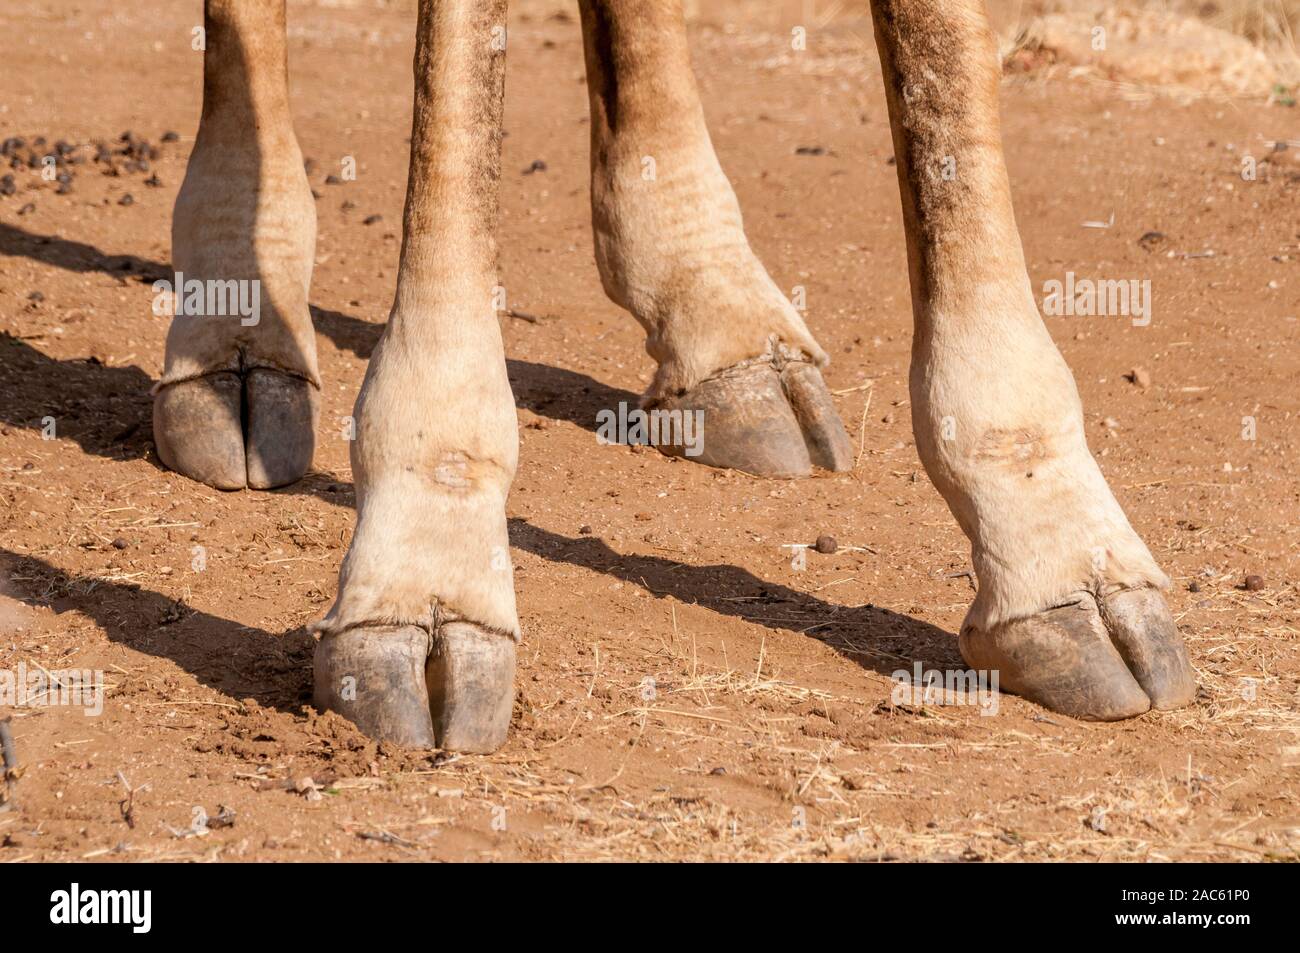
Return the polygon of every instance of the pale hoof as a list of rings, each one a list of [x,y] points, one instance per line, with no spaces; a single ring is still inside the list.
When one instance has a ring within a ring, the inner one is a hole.
[[[715,467],[734,469],[764,477],[793,478],[809,476],[813,465],[840,472],[852,468],[852,447],[818,369],[807,362],[790,362],[780,371],[770,363],[758,361],[731,368],[701,382],[685,393],[660,400],[653,409],[704,412],[700,454],[688,455],[685,447],[660,440],[660,451]]]
[[[300,479],[311,465],[320,397],[317,388],[307,380],[270,369],[255,367],[243,372],[225,371],[162,386],[155,397],[153,423],[155,442],[160,458],[168,468],[218,489],[267,488],[282,486]]]
[[[998,671],[999,687],[1052,710],[1078,719],[1105,721],[1134,717],[1154,707],[1175,708],[1191,703],[1196,691],[1195,677],[1183,645],[1162,597],[1153,588],[1119,591],[1104,598],[1100,606],[1090,593],[1080,593],[1076,602],[1001,624],[987,632],[965,627],[958,643],[965,662],[977,671]]]

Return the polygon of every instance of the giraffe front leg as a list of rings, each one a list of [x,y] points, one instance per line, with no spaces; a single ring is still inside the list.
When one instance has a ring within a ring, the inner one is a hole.
[[[418,23],[412,154],[396,297],[387,327],[370,363],[355,412],[357,432],[351,455],[357,491],[357,527],[342,567],[337,602],[316,629],[321,635],[315,658],[315,703],[347,716],[369,735],[411,746],[486,753],[504,743],[512,709],[517,623],[504,503],[518,462],[517,422],[493,300],[504,54],[492,40],[505,27],[505,0],[420,0]]]
[[[278,487],[301,477],[311,464],[320,385],[313,328],[307,298],[314,253],[315,210],[289,113],[286,70],[284,0],[206,0],[205,9],[204,99],[200,127],[174,211],[172,234],[176,312],[168,332],[164,373],[155,390],[154,433],[159,456],[169,468],[221,489]]]
[[[973,668],[998,672],[1001,686],[1057,711],[1081,718],[1107,720],[1188,704],[1196,695],[1195,675],[1160,590],[1168,583],[1112,494],[1086,444],[1081,406],[1072,376],[1043,325],[1026,276],[1001,149],[997,114],[998,60],[979,0],[872,0],[877,40],[882,59],[906,223],[915,325],[910,384],[917,448],[928,472],[969,538],[980,589],[959,635],[962,654]]]
[[[659,366],[644,401],[647,408],[703,412],[704,433],[698,462],[770,476],[807,476],[812,465],[842,471],[852,466],[852,448],[819,372],[828,359],[799,314],[774,283],[747,242],[736,197],[713,152],[691,68],[680,0],[581,0],[591,115],[592,209],[596,259],[607,295],[634,315],[647,333],[646,348]],[[681,453],[683,448],[661,444],[666,452]]]

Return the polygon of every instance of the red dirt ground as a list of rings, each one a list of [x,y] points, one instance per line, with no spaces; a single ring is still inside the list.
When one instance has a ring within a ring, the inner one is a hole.
[[[24,170],[0,213],[0,668],[103,669],[110,689],[102,716],[44,706],[9,709],[21,773],[0,824],[0,860],[595,859],[1294,859],[1300,846],[1297,629],[1300,252],[1297,155],[1297,110],[1249,102],[1176,102],[1077,80],[1007,79],[1003,133],[1033,284],[1065,275],[1151,279],[1155,317],[1148,328],[1114,317],[1046,319],[1080,385],[1092,447],[1132,521],[1175,582],[1170,597],[1202,681],[1196,706],[1118,724],[1081,724],[1006,696],[992,718],[969,706],[894,705],[889,676],[895,669],[961,667],[954,636],[971,597],[968,546],[917,461],[906,402],[910,307],[892,148],[868,22],[842,17],[811,33],[808,52],[789,50],[789,22],[728,3],[693,26],[697,69],[717,149],[738,190],[752,242],[782,288],[806,287],[810,325],[835,360],[827,376],[861,456],[853,473],[780,483],[673,461],[651,450],[598,445],[595,412],[641,392],[652,370],[637,324],[603,297],[592,258],[587,201],[587,111],[577,16],[538,2],[512,5],[501,261],[510,306],[539,320],[502,319],[519,413],[521,464],[509,506],[524,638],[512,738],[494,757],[446,757],[378,748],[339,718],[309,709],[311,639],[302,629],[329,607],[354,517],[347,442],[339,435],[392,298],[406,174],[413,15],[383,6],[291,2],[291,67],[297,131],[321,200],[313,301],[326,386],[315,469],[300,485],[274,492],[220,493],[161,469],[151,440],[149,387],[160,373],[165,322],[151,314],[150,280],[168,272],[170,212],[200,111],[200,55],[188,47],[199,4],[38,1],[0,14],[0,135],[82,143],[178,130],[150,170],[109,177],[87,161],[66,194]],[[788,549],[825,533],[842,547],[794,570]],[[224,806],[234,822],[194,834],[195,808],[215,818]],[[344,155],[357,157],[358,180],[327,186]],[[1267,161],[1254,182],[1239,176],[1245,154]]]

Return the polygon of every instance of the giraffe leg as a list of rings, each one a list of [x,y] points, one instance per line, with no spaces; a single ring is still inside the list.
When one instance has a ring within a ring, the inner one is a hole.
[[[357,526],[340,573],[339,596],[326,618],[314,627],[321,636],[315,659],[316,706],[339,711],[372,736],[412,746],[475,752],[492,751],[504,742],[512,710],[517,622],[504,503],[518,462],[517,421],[493,299],[503,92],[506,0],[420,0],[417,31],[414,120],[402,250],[395,301],[384,333],[373,355],[354,412],[358,432],[350,453],[357,494]]]
[[[596,259],[606,293],[641,322],[658,369],[644,401],[647,408],[703,412],[704,432],[699,462],[771,476],[807,476],[812,465],[840,471],[852,466],[851,446],[819,372],[828,360],[801,317],[768,275],[747,242],[736,197],[713,152],[689,59],[681,0],[581,0],[591,117],[592,209]],[[665,452],[680,454],[683,448],[663,445]]]
[[[276,487],[300,478],[311,464],[319,389],[314,332],[307,302],[315,240],[315,212],[288,106],[284,0],[205,0],[204,104],[199,131],[174,211],[172,237],[178,307],[167,336],[164,373],[155,390],[154,429],[158,453],[167,467],[221,489]]]
[[[999,64],[980,0],[873,0],[872,7],[888,99],[907,236],[915,326],[910,382],[915,436],[927,471],[970,540],[979,591],[960,633],[960,648],[970,666],[999,672],[1000,685],[1054,710],[1080,718],[1108,720],[1189,704],[1196,692],[1195,675],[1160,590],[1169,584],[1112,494],[1085,442],[1081,405],[1072,376],[1043,324],[1027,278],[1001,149],[997,104]]]

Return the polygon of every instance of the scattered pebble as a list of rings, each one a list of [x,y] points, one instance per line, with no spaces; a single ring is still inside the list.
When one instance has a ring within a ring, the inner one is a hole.
[[[821,156],[826,154],[827,150],[823,147],[818,145],[812,146],[800,146],[796,148],[795,155],[816,156]]]
[[[124,550],[128,548],[129,544],[124,538],[118,537],[112,540],[112,547],[118,550]]]
[[[1187,591],[1194,593],[1198,593],[1202,590],[1200,584],[1195,580],[1191,580],[1187,586]]]
[[[369,226],[380,222],[384,219],[381,214],[373,214],[366,217],[363,221],[363,225]]]
[[[294,779],[293,784],[294,791],[302,795],[309,801],[317,801],[322,800],[321,787],[309,776]]]
[[[578,531],[580,535],[591,535],[593,531],[590,525],[585,524],[580,527]]]
[[[1262,576],[1255,574],[1251,574],[1244,577],[1243,588],[1249,591],[1259,591],[1265,589],[1265,582]]]
[[[1147,231],[1138,240],[1138,244],[1145,250],[1149,252],[1164,242],[1166,237],[1164,233],[1157,231]]]
[[[819,553],[824,554],[832,554],[836,552],[838,548],[837,540],[833,536],[827,535],[822,535],[817,538],[813,548]]]
[[[1133,384],[1144,390],[1150,387],[1151,383],[1151,377],[1149,372],[1145,369],[1141,367],[1134,367],[1132,370],[1123,376]]]
[[[117,204],[121,206],[129,206],[135,203],[134,196],[130,193],[126,193],[119,199]]]
[[[541,159],[536,159],[531,162],[529,166],[522,170],[522,175],[529,175],[538,172],[543,172],[547,171],[548,167],[547,163]]]

